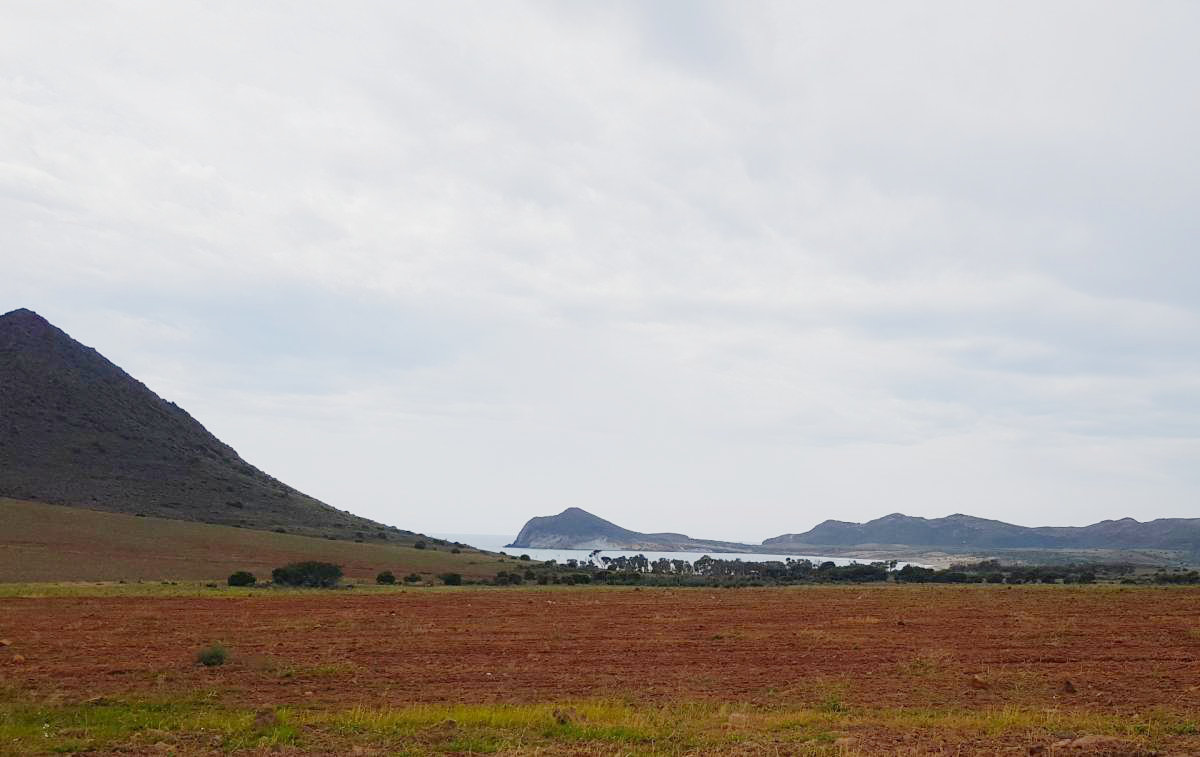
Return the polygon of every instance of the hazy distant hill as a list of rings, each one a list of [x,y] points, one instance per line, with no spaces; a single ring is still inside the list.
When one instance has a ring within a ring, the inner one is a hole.
[[[784,535],[764,540],[763,545],[780,548],[807,545],[848,546],[855,545],[913,545],[926,547],[1012,549],[1034,548],[1049,549],[1155,549],[1200,552],[1200,519],[1161,519],[1142,523],[1130,518],[1106,521],[1083,527],[1025,527],[959,514],[933,519],[908,516],[896,513],[862,524],[828,520],[804,533]]]
[[[530,518],[510,547],[577,549],[620,549],[658,551],[764,552],[791,554],[851,554],[854,550],[875,555],[870,559],[885,559],[888,552],[939,552],[1003,555],[1010,559],[1021,559],[1018,550],[1044,550],[1037,559],[1045,559],[1057,549],[1061,555],[1082,550],[1150,550],[1200,555],[1200,519],[1164,519],[1141,523],[1130,518],[1082,527],[1047,527],[1031,528],[960,514],[931,519],[894,514],[862,524],[829,520],[802,534],[788,534],[764,540],[761,545],[692,538],[680,533],[641,533],[626,529],[573,506],[558,515]],[[1109,555],[1106,559],[1133,559],[1136,555]]]
[[[697,539],[676,533],[640,533],[623,528],[579,508],[572,507],[555,516],[535,517],[529,520],[509,547],[564,549],[618,549],[660,551],[693,551],[738,552],[753,551],[755,547],[739,543]]]
[[[291,488],[246,462],[182,409],[163,399],[91,348],[82,345],[32,311],[21,309],[0,316],[0,496],[70,505],[108,511],[299,533],[383,539],[389,536],[383,525],[343,512]]]

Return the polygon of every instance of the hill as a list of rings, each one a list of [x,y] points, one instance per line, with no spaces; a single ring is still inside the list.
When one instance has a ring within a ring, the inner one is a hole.
[[[403,537],[387,542],[361,543],[149,517],[143,517],[0,498],[0,583],[56,581],[145,580],[224,580],[235,570],[249,570],[261,578],[268,578],[273,568],[297,560],[322,560],[342,565],[348,578],[372,580],[381,570],[390,570],[399,577],[414,572],[431,576],[454,571],[470,578],[488,577],[513,564],[466,547],[455,555],[448,545],[429,542],[426,549],[414,549],[415,537]]]
[[[804,533],[784,535],[764,540],[760,545],[694,538],[678,533],[642,533],[627,529],[578,508],[568,508],[558,515],[530,518],[510,547],[522,548],[630,550],[833,555],[869,560],[899,559],[934,565],[948,565],[956,561],[993,557],[1019,563],[1052,563],[1085,561],[1128,562],[1139,564],[1190,564],[1200,560],[1200,519],[1164,519],[1141,523],[1130,518],[1106,521],[1084,527],[1026,527],[960,514],[930,519],[894,514],[861,524],[829,520]]]
[[[506,546],[517,548],[584,549],[617,549],[628,550],[741,552],[754,551],[754,547],[740,543],[697,539],[678,533],[644,533],[628,530],[579,508],[570,507],[557,515],[534,517],[525,524],[512,544]]]
[[[84,346],[32,311],[21,309],[0,316],[0,496],[124,513],[342,538],[394,538],[400,531],[337,509],[293,489],[251,465],[178,406],[163,399],[94,350]]]
[[[775,548],[792,548],[803,546],[907,545],[912,546],[969,549],[1153,549],[1200,553],[1200,519],[1164,519],[1142,522],[1130,518],[1104,521],[1084,527],[1026,527],[960,514],[931,519],[908,516],[897,513],[861,524],[832,520],[827,520],[805,533],[784,535],[764,540],[763,545]]]

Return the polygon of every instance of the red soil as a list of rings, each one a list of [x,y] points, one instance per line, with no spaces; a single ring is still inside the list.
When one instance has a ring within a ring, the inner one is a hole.
[[[1048,706],[1122,713],[1159,709],[1195,714],[1200,695],[1200,590],[1042,587],[839,587],[753,590],[506,590],[422,591],[366,595],[338,592],[239,598],[155,598],[109,597],[0,600],[0,637],[12,643],[0,649],[0,683],[37,695],[77,699],[100,695],[217,690],[231,705],[400,705],[422,701],[515,702],[621,697],[647,702],[666,698],[709,698],[763,704],[810,704],[834,697],[851,706]],[[221,668],[205,669],[193,663],[196,650],[218,640],[228,647],[233,660]]]

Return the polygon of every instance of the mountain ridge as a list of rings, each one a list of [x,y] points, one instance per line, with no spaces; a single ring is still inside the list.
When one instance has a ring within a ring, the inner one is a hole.
[[[782,535],[764,540],[762,545],[775,547],[812,546],[904,545],[909,546],[1005,549],[1161,549],[1200,552],[1200,519],[1168,518],[1142,522],[1130,517],[1102,521],[1085,526],[1056,526],[1026,527],[957,513],[946,517],[930,519],[895,513],[860,524],[830,519],[803,533]]]
[[[395,529],[335,508],[295,489],[254,467],[176,404],[165,400],[92,348],[81,344],[36,313],[23,307],[0,316],[0,496],[123,513],[341,538],[386,539]]]
[[[676,533],[643,533],[632,531],[573,506],[556,515],[531,518],[509,547],[576,549],[621,549],[625,550],[813,553],[816,548],[832,549],[894,547],[952,550],[1128,550],[1143,549],[1187,552],[1200,555],[1200,519],[1167,518],[1141,522],[1129,517],[1078,527],[1028,527],[959,513],[931,519],[894,513],[862,524],[828,519],[807,532],[767,538],[757,545],[692,537]]]

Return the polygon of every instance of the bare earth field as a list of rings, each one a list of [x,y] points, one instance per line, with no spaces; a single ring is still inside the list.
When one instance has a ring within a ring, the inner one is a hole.
[[[894,754],[1200,754],[1200,591],[1192,588],[1021,586],[841,586],[735,590],[586,588],[377,590],[285,592],[180,589],[179,596],[116,594],[98,587],[92,596],[10,596],[0,599],[0,750],[189,753],[274,750],[336,753],[683,754]],[[194,663],[197,649],[220,641],[231,654],[225,666],[206,668]]]

